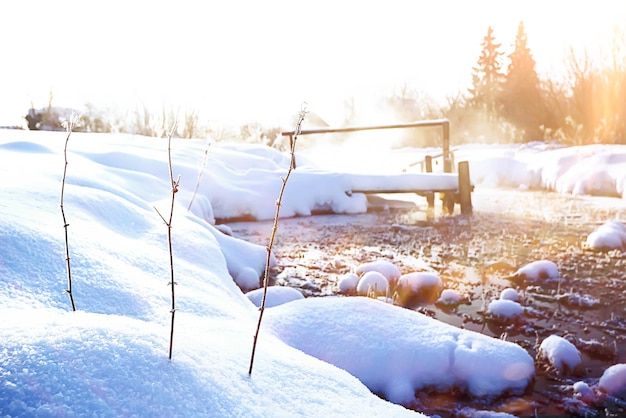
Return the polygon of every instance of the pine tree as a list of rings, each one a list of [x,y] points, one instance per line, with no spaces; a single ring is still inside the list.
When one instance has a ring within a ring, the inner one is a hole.
[[[503,54],[500,50],[501,44],[495,42],[492,26],[489,26],[486,34],[481,44],[482,50],[476,66],[472,70],[472,86],[469,90],[470,97],[469,104],[474,107],[484,109],[493,112],[498,111],[498,102],[502,89],[502,84],[504,80],[504,75],[502,71],[501,58]]]
[[[503,115],[512,123],[523,132],[522,140],[527,141],[541,139],[541,126],[544,121],[544,108],[539,77],[536,71],[536,63],[527,44],[527,36],[523,22],[519,23],[513,51],[509,56],[510,60],[504,84],[500,102],[502,106]]]

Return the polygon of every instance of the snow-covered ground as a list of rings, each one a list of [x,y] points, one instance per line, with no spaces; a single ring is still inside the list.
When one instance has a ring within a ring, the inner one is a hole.
[[[213,226],[216,218],[250,217],[272,219],[281,182],[290,158],[270,148],[254,145],[212,144],[199,182],[206,146],[204,141],[175,140],[171,143],[174,177],[181,176],[172,225],[176,294],[176,317],[172,361],[168,360],[170,301],[167,229],[155,209],[168,214],[170,202],[166,140],[119,135],[72,134],[69,145],[64,207],[67,216],[74,296],[78,312],[71,312],[68,298],[63,225],[59,204],[64,160],[64,132],[0,131],[0,175],[3,197],[0,201],[0,336],[0,412],[2,416],[411,416],[416,413],[378,398],[372,391],[401,404],[409,404],[416,388],[457,389],[479,397],[523,390],[534,376],[534,361],[520,346],[444,324],[419,313],[363,297],[303,299],[287,295],[289,302],[268,308],[251,377],[247,371],[259,309],[234,282],[239,279],[248,285],[264,272],[266,248],[229,237]],[[601,146],[554,149],[539,143],[523,147],[465,147],[456,151],[456,159],[468,159],[475,185],[541,187],[561,192],[625,196],[626,148]],[[368,210],[365,195],[345,193],[355,187],[350,172],[376,174],[383,166],[397,170],[423,154],[423,150],[390,151],[367,156],[344,150],[321,154],[312,151],[299,157],[299,165],[289,181],[281,210],[282,216],[307,215],[318,209],[351,214]],[[623,391],[624,369],[617,367],[602,382],[617,393]],[[381,179],[371,175],[367,181],[375,183]],[[559,356],[547,348],[556,363]],[[344,157],[333,162],[332,154]]]

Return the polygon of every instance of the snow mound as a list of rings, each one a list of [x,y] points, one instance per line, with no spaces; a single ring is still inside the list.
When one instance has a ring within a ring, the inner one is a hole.
[[[415,389],[430,388],[443,391],[456,388],[475,396],[498,395],[505,391],[520,392],[528,385],[534,374],[534,362],[525,350],[515,344],[451,326],[416,312],[363,297],[326,297],[305,299],[276,307],[267,312],[266,325],[288,344],[306,353],[343,369],[355,376],[375,393],[380,393],[393,402],[405,404],[413,400]]]
[[[267,289],[266,301],[265,302],[265,307],[273,307],[296,300],[304,298],[303,294],[298,290],[294,288],[285,286],[269,286]],[[246,295],[255,306],[259,307],[261,306],[264,290],[263,288],[259,288],[246,293]]]
[[[610,395],[617,397],[622,397],[626,396],[626,364],[621,363],[612,366],[605,370],[599,381],[598,385],[601,390]]]
[[[547,359],[552,366],[562,373],[567,373],[580,371],[582,364],[582,359],[581,354],[574,344],[564,338],[557,335],[550,335],[542,341],[541,346],[540,344],[538,355],[543,358]]]
[[[586,240],[586,246],[594,250],[602,251],[617,250],[622,250],[626,249],[626,226],[622,223],[618,221],[609,221],[596,228],[596,230],[589,234]]]
[[[574,392],[584,401],[588,403],[592,403],[596,400],[596,396],[594,391],[586,382],[582,381],[578,381],[572,385]]]
[[[388,294],[389,288],[389,282],[387,278],[382,274],[376,271],[368,271],[360,278],[356,290],[358,295],[362,296],[366,296],[372,293],[378,296],[384,296]]]
[[[450,306],[458,305],[462,299],[462,295],[457,291],[453,289],[444,289],[436,303],[443,305]]]
[[[389,261],[385,259],[381,259],[374,261],[370,262],[359,265],[356,269],[356,273],[360,275],[361,274],[371,271],[375,271],[380,273],[385,276],[390,283],[397,281],[400,277],[401,273],[399,269],[396,265]]]
[[[259,288],[260,284],[260,278],[258,272],[252,268],[248,267],[243,267],[245,268],[240,269],[236,276],[234,280],[241,289],[245,291],[253,289]]]
[[[509,320],[522,315],[523,313],[523,307],[518,303],[514,301],[506,299],[492,300],[488,306],[487,312],[492,318],[497,319],[502,319]]]
[[[339,278],[338,285],[338,289],[340,293],[347,294],[355,294],[359,280],[357,274],[349,272],[345,274]]]
[[[442,290],[442,281],[440,277],[437,273],[429,272],[415,272],[402,275],[398,281],[399,295],[401,305],[408,305],[417,302],[433,302],[437,300]]]
[[[558,267],[554,262],[547,260],[538,260],[525,265],[519,269],[517,271],[513,276],[519,280],[533,283],[541,280],[552,279],[559,279],[559,272]]]
[[[504,288],[500,294],[500,299],[505,300],[510,300],[516,302],[520,301],[519,300],[519,295],[516,289],[510,288]]]

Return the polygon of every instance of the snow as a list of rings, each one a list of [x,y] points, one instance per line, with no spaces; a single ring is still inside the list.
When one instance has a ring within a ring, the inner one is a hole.
[[[289,303],[269,310],[267,314],[268,324],[281,339],[306,353],[342,368],[358,378],[374,392],[380,393],[395,402],[403,403],[412,400],[415,389],[428,388],[443,390],[458,388],[477,396],[497,395],[505,386],[515,393],[523,390],[534,376],[534,364],[527,352],[514,344],[502,341],[494,345],[494,339],[484,335],[447,326],[425,315],[365,297],[327,297],[323,298],[309,298],[297,303]],[[331,322],[328,318],[343,318]]]
[[[356,291],[358,295],[366,296],[372,294],[383,296],[387,295],[389,291],[389,282],[387,278],[382,274],[376,271],[367,271],[359,280],[357,286]]]
[[[578,369],[582,366],[582,359],[581,354],[574,344],[564,338],[557,335],[551,335],[543,340],[539,348],[540,355],[546,358],[552,366],[556,368],[560,372],[572,372]]]
[[[519,300],[519,295],[516,289],[510,288],[506,288],[501,291],[500,295],[500,299],[506,300],[510,300],[516,302],[520,301]]]
[[[523,307],[519,303],[512,300],[504,299],[498,299],[490,302],[488,306],[487,313],[496,319],[512,319],[523,314]]]
[[[496,187],[512,187],[524,190],[531,189],[542,189],[568,194],[580,195],[626,197],[626,145],[609,145],[599,144],[568,147],[542,142],[536,142],[520,145],[492,145],[468,144],[457,146],[453,149],[455,161],[469,161],[472,182],[475,186]],[[389,167],[383,167],[381,161],[394,162],[390,169],[395,169],[397,174],[408,165],[422,160],[427,153],[433,154],[441,150],[405,148],[391,150],[379,144],[367,144],[369,152],[365,153],[360,149],[354,149],[349,151],[359,157],[351,161],[344,158],[345,153],[337,153],[336,147],[330,149],[320,148],[311,153],[318,166],[338,172],[350,171],[368,174],[385,170],[389,171]],[[435,171],[442,170],[441,165],[433,167]],[[362,186],[377,186],[369,183]],[[333,153],[338,154],[336,158],[331,157]],[[368,177],[364,176],[362,181],[366,182]]]
[[[355,270],[356,274],[362,274],[371,271],[376,271],[382,274],[386,277],[389,282],[394,282],[398,280],[401,275],[399,268],[388,260],[384,259],[381,259],[370,262],[364,263],[358,266]]]
[[[338,281],[338,288],[339,292],[346,294],[350,294],[355,293],[359,282],[359,276],[355,273],[349,272],[341,276]]]
[[[626,249],[626,227],[623,223],[614,220],[606,222],[597,228],[587,236],[586,243],[589,248],[596,250],[622,250]]]
[[[594,402],[596,398],[595,393],[591,387],[587,383],[583,381],[577,381],[572,386],[576,394],[584,401],[588,403]]]
[[[441,294],[437,302],[438,304],[447,305],[458,305],[462,299],[462,295],[457,291],[453,289],[444,289]]]
[[[598,385],[601,390],[613,396],[623,396],[626,392],[626,364],[619,363],[606,369],[600,379]]]
[[[553,262],[549,260],[539,260],[527,264],[520,268],[513,276],[532,283],[544,279],[559,279],[559,273],[558,266]]]
[[[273,219],[276,199],[290,157],[264,146],[239,144],[212,144],[201,184],[196,182],[206,146],[204,141],[174,140],[171,145],[174,176],[182,176],[171,225],[176,288],[176,319],[171,362],[168,357],[171,306],[167,227],[154,209],[167,214],[170,204],[166,140],[124,135],[72,134],[69,145],[64,207],[67,215],[74,295],[78,311],[71,312],[68,299],[63,227],[59,205],[65,133],[1,130],[0,135],[0,181],[4,198],[0,200],[0,307],[2,346],[0,353],[0,412],[12,416],[417,416],[414,412],[379,398],[378,393],[397,403],[410,404],[415,389],[460,390],[479,397],[522,391],[534,377],[534,361],[520,346],[445,324],[411,310],[363,297],[302,298],[272,289],[267,299],[270,303],[261,332],[252,376],[247,373],[258,308],[239,288],[257,287],[266,265],[267,248],[234,238],[213,225],[217,219],[248,218]],[[500,185],[553,188],[565,192],[623,195],[625,183],[621,157],[609,157],[609,153],[626,154],[625,148],[596,146],[553,149],[537,144],[523,148],[466,148],[457,150],[456,161],[469,156],[473,181],[478,187],[488,173]],[[344,214],[367,211],[365,195],[345,193],[363,185],[374,186],[381,178],[352,176],[345,158],[340,169],[329,170],[313,155],[303,155],[287,186],[281,209],[281,216],[307,215],[322,209]],[[621,368],[600,380],[606,391],[618,390]],[[426,273],[439,290],[441,285],[434,273]],[[426,283],[410,279],[414,290]],[[404,161],[420,153],[403,152]],[[480,157],[484,164],[471,165]]]
[[[294,288],[283,286],[270,286],[267,290],[265,306],[267,308],[280,305],[285,303],[304,298],[303,294],[298,290]],[[262,303],[264,288],[259,288],[246,293],[246,295],[255,306],[260,307]]]
[[[442,290],[442,281],[438,274],[433,272],[414,272],[403,274],[398,281],[399,290],[401,302],[404,305],[415,299],[431,299],[435,300],[439,297]]]

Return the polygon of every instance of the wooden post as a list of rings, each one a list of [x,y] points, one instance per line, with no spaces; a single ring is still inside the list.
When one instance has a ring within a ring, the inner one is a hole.
[[[443,169],[444,173],[451,173],[453,167],[450,149],[450,126],[449,121],[446,120],[442,125],[443,131],[443,142],[442,146],[443,156]],[[455,201],[454,194],[450,192],[444,192],[442,204],[444,213],[453,214]]]
[[[458,169],[459,195],[461,214],[468,215],[472,214],[472,203],[471,199],[472,187],[470,178],[469,165],[468,161],[462,161],[458,163]]]
[[[428,210],[434,210],[435,203],[435,199],[433,191],[432,192],[426,193],[427,204],[428,206]],[[424,160],[425,166],[425,172],[428,173],[432,173],[433,169],[432,164],[432,156],[428,155],[427,155]]]

